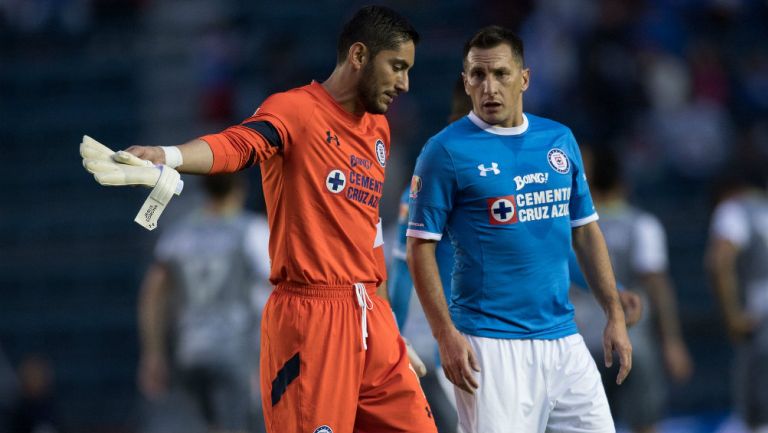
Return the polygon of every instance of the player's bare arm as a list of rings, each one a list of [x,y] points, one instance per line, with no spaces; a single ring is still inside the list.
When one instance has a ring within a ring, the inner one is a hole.
[[[606,366],[610,367],[613,363],[613,351],[619,354],[620,368],[617,378],[617,383],[621,384],[630,372],[632,364],[632,347],[627,332],[624,314],[616,287],[615,280],[604,238],[597,222],[592,222],[573,229],[573,247],[588,284],[607,316],[607,323],[604,331],[603,346]]]
[[[452,322],[443,290],[435,257],[436,241],[409,237],[407,241],[407,253],[408,263],[416,291],[433,334],[438,343],[442,365],[447,378],[457,386],[466,392],[473,394],[478,385],[471,370],[480,371],[474,352],[465,337],[461,335]]]
[[[739,342],[748,337],[754,330],[756,325],[755,320],[746,313],[739,299],[738,283],[736,273],[736,262],[738,255],[738,247],[731,241],[721,238],[715,238],[710,242],[706,256],[706,268],[708,269],[713,288],[717,297],[729,335],[734,342]]]
[[[208,143],[200,139],[195,139],[178,146],[174,146],[180,153],[182,164],[175,168],[180,172],[194,174],[205,174],[209,173],[213,163],[213,154]],[[148,160],[156,164],[168,164],[165,154],[173,149],[165,150],[159,146],[130,146],[126,151],[144,160]]]
[[[168,307],[170,292],[169,275],[167,267],[158,263],[154,263],[150,267],[144,278],[140,292],[138,316],[141,350],[141,354],[138,375],[139,387],[144,396],[151,400],[160,397],[166,392],[168,384],[168,361],[166,355],[166,340],[165,342]]]
[[[682,337],[682,332],[677,312],[677,302],[671,282],[665,272],[655,272],[646,274],[642,278],[651,302],[662,341],[662,353],[667,370],[673,380],[682,382],[688,379],[693,371],[693,363]]]

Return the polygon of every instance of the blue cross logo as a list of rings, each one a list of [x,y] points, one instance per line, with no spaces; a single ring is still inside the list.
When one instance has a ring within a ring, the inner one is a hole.
[[[511,202],[505,199],[501,199],[493,203],[492,211],[494,218],[498,221],[505,222],[511,219],[514,215],[514,209]]]
[[[330,192],[334,193],[338,193],[344,189],[346,183],[346,179],[342,171],[338,170],[332,170],[328,175],[326,179],[326,186]]]

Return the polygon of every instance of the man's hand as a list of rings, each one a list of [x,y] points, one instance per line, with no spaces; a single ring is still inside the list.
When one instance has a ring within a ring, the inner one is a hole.
[[[145,397],[150,400],[155,400],[161,397],[166,393],[168,385],[168,372],[167,363],[164,357],[160,355],[146,354],[141,357],[139,368],[138,377],[139,386],[140,390]]]
[[[604,331],[603,339],[603,343],[605,362],[605,366],[610,368],[613,364],[613,352],[616,351],[619,356],[620,367],[616,382],[618,385],[622,384],[628,375],[632,367],[632,347],[627,332],[625,320],[609,319]]]
[[[739,343],[750,337],[754,332],[758,323],[753,317],[743,312],[736,313],[731,313],[726,316],[725,321],[727,330],[733,342]]]
[[[642,317],[643,307],[641,298],[634,292],[627,290],[619,291],[619,296],[623,311],[624,311],[626,326],[630,327],[637,323]]]
[[[403,338],[405,342],[408,356],[411,365],[418,377],[420,378],[425,376],[427,372],[427,368],[413,347],[408,341],[407,339]]]
[[[480,371],[476,356],[473,351],[466,338],[462,335],[454,328],[438,338],[438,342],[442,366],[446,377],[455,385],[469,394],[474,394],[474,392],[479,386],[473,374],[473,369],[476,373]]]
[[[667,370],[673,380],[678,383],[684,382],[689,379],[693,372],[693,363],[685,345],[680,339],[676,339],[663,343],[663,354]]]
[[[125,152],[133,155],[143,160],[151,161],[154,164],[165,164],[165,153],[161,147],[157,146],[131,146],[125,150]]]

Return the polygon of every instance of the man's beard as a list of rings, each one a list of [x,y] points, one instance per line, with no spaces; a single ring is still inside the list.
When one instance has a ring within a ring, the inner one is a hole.
[[[385,114],[388,108],[386,105],[382,105],[378,100],[377,87],[373,67],[373,63],[369,62],[365,66],[363,70],[362,76],[357,89],[360,99],[366,112],[374,114]]]

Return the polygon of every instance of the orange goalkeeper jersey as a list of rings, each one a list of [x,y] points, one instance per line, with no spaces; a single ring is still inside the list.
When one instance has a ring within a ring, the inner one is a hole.
[[[236,171],[260,163],[270,228],[271,282],[319,285],[350,285],[357,282],[380,284],[386,277],[379,223],[379,208],[390,141],[389,126],[384,115],[365,114],[358,116],[345,111],[318,82],[270,96],[249,119],[220,133],[202,137],[211,147],[213,154],[212,173]]]

